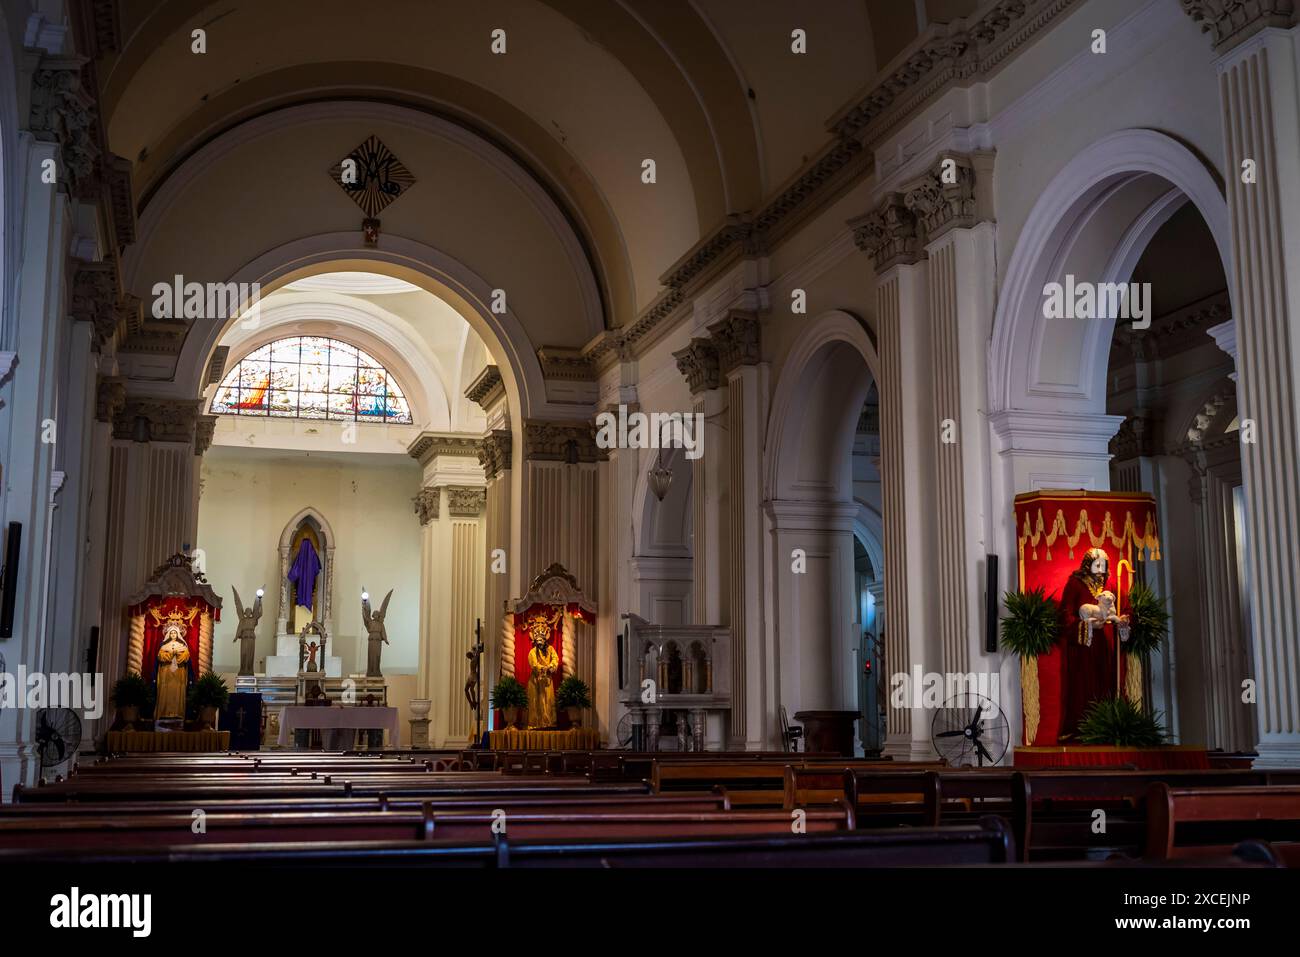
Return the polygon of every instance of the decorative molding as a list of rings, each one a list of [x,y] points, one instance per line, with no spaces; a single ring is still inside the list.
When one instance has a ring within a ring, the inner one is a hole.
[[[1109,447],[1115,463],[1123,462],[1140,457],[1149,457],[1159,454],[1156,442],[1159,431],[1159,423],[1152,410],[1139,410],[1124,420],[1114,437],[1110,440]]]
[[[537,351],[544,378],[587,382],[596,380],[596,371],[591,358],[580,350],[557,347],[544,347]]]
[[[112,227],[118,252],[136,241],[137,221],[132,189],[131,162],[123,157],[109,153],[103,165],[106,193],[111,211]]]
[[[500,474],[511,469],[512,451],[512,434],[507,430],[494,430],[483,437],[480,443],[479,454],[479,462],[483,466],[486,480],[490,482]]]
[[[755,314],[732,309],[724,318],[707,326],[716,355],[717,370],[720,377],[724,377],[731,371],[741,365],[755,365],[761,361],[760,335],[760,322]]]
[[[1143,362],[1166,357],[1205,345],[1202,334],[1213,336],[1211,329],[1230,322],[1232,314],[1227,290],[1220,293],[1153,319],[1150,328],[1143,330],[1133,330],[1130,325],[1116,324],[1111,350],[1112,357],[1127,349],[1136,361]]]
[[[718,351],[713,339],[696,337],[691,339],[686,347],[673,353],[678,370],[686,379],[691,395],[719,388],[721,379]]]
[[[96,420],[106,423],[113,422],[118,414],[123,410],[126,399],[126,380],[122,377],[101,377],[97,382],[96,403]]]
[[[478,374],[465,391],[464,395],[471,401],[480,405],[486,413],[504,393],[504,384],[499,369],[496,365],[488,365]]]
[[[1201,26],[1202,31],[1209,34],[1216,52],[1223,53],[1238,45],[1260,31],[1270,27],[1288,29],[1296,25],[1299,17],[1294,0],[1181,0],[1183,11]]]
[[[593,422],[557,422],[538,420],[529,420],[524,423],[525,457],[529,461],[554,461],[574,463],[591,463],[606,460],[605,451],[596,445],[596,429]]]
[[[196,421],[195,430],[195,455],[200,456],[204,455],[211,446],[218,417],[213,415],[200,415]]]
[[[440,493],[438,487],[425,487],[412,499],[415,514],[417,515],[422,526],[439,517],[440,503]]]
[[[74,195],[84,195],[92,180],[101,156],[98,119],[92,85],[86,82],[84,69],[88,61],[80,56],[48,56],[41,59],[32,79],[31,105],[28,128],[37,139],[60,144],[63,169],[59,171]]]
[[[423,432],[411,443],[407,450],[409,456],[422,462],[426,462],[438,456],[450,456],[479,457],[481,439],[467,435],[430,432]]]
[[[204,385],[218,385],[224,376],[226,364],[228,360],[229,346],[217,346],[211,356],[204,377]]]
[[[448,512],[450,516],[471,517],[480,515],[486,509],[486,489],[481,487],[465,486],[444,486],[448,499]]]
[[[96,48],[96,56],[119,51],[121,47],[121,30],[119,12],[119,0],[90,0],[90,16],[91,36]]]
[[[848,225],[854,230],[854,239],[859,248],[871,256],[878,276],[894,265],[918,263],[924,256],[916,215],[907,207],[903,193],[889,193],[876,210],[849,221]]]
[[[142,442],[195,442],[203,399],[183,399],[126,395],[122,404],[113,416],[113,439]]]
[[[119,301],[116,270],[112,262],[90,262],[78,261],[73,266],[71,291],[68,310],[73,320],[89,322],[93,326],[96,342],[101,345],[111,340],[117,331],[122,315],[118,307]]]

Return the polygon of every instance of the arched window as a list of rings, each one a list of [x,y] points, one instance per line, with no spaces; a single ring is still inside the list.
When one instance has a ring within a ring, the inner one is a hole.
[[[317,336],[294,336],[273,341],[248,354],[227,374],[217,390],[209,411],[213,414],[244,415],[289,418],[368,421],[409,425],[412,421],[409,404],[395,377],[372,356],[345,341]]]

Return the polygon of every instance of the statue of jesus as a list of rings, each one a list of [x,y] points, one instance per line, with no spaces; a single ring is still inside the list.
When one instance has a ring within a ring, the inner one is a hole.
[[[1062,717],[1059,736],[1063,740],[1072,739],[1084,714],[1093,701],[1117,696],[1115,655],[1122,654],[1121,643],[1128,638],[1128,618],[1115,613],[1115,595],[1108,590],[1109,560],[1102,548],[1092,548],[1087,551],[1078,569],[1073,572],[1063,588],[1061,601],[1063,628],[1061,637],[1063,657],[1062,674]]]

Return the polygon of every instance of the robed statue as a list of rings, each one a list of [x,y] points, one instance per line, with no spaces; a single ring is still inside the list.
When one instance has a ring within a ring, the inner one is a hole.
[[[1087,550],[1078,569],[1070,575],[1062,591],[1061,603],[1063,628],[1060,638],[1063,654],[1062,683],[1063,701],[1060,737],[1067,740],[1076,734],[1080,721],[1093,701],[1114,697],[1119,693],[1116,672],[1123,667],[1116,657],[1122,655],[1122,642],[1128,639],[1129,619],[1116,613],[1114,593],[1108,589],[1109,559],[1100,547]]]
[[[238,621],[234,641],[240,643],[240,659],[239,676],[250,676],[254,674],[254,662],[256,635],[256,628],[262,614],[262,601],[263,589],[258,589],[253,607],[245,608],[242,603],[238,591],[232,586]]]
[[[363,592],[362,605],[363,624],[368,636],[367,677],[382,677],[381,665],[382,645],[389,643],[386,634],[385,619],[388,606],[393,590],[389,590],[377,612],[372,610],[367,593]]]
[[[156,607],[150,611],[163,629],[156,662],[156,688],[155,719],[183,719],[185,714],[189,677],[190,649],[185,639],[187,625],[191,625],[198,612],[198,608],[191,608],[188,615],[178,612],[169,613],[165,621]]]
[[[550,643],[552,630],[562,614],[558,611],[550,615],[535,615],[528,619],[527,625],[533,646],[528,655],[530,672],[527,689],[528,707],[528,727],[533,728],[545,728],[554,727],[556,723],[556,707],[553,677],[559,669],[558,655]]]

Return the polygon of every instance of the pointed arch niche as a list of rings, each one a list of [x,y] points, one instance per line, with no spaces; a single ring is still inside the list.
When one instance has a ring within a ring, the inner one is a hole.
[[[332,603],[336,541],[332,528],[316,508],[306,507],[294,515],[283,528],[279,541],[279,580],[280,598],[277,619],[277,635],[296,634],[309,619],[287,578],[290,567],[304,538],[311,541],[321,562],[321,569],[314,588],[312,610],[325,627],[327,634],[335,635]]]

